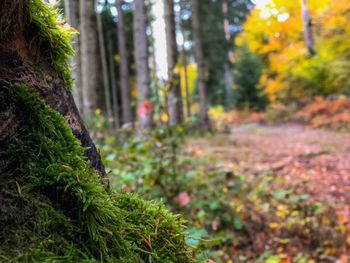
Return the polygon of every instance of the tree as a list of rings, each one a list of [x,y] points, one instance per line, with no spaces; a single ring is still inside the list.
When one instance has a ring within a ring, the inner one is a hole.
[[[236,52],[235,73],[234,78],[236,86],[235,93],[236,99],[236,103],[238,107],[243,108],[248,107],[255,110],[262,110],[266,106],[267,100],[260,90],[259,91],[258,85],[262,72],[262,65],[259,57],[255,54],[250,51],[248,46],[245,42],[242,46],[238,47]]]
[[[110,118],[113,116],[112,111],[111,99],[110,90],[110,85],[108,67],[108,57],[106,49],[106,45],[105,41],[104,30],[102,20],[102,15],[103,14],[99,13],[97,14],[98,38],[99,42],[100,54],[102,69],[103,81],[105,100],[107,123],[109,126]],[[114,122],[116,121],[115,119]]]
[[[183,112],[183,106],[181,90],[180,81],[180,77],[179,73],[177,69],[178,57],[178,50],[176,36],[176,29],[174,8],[174,4],[173,0],[163,0],[164,10],[164,14],[166,34],[167,50],[168,77],[169,93],[168,101],[169,115],[169,120],[171,125],[179,124],[179,123],[183,122],[184,115]]]
[[[142,262],[166,259],[172,262],[193,262],[190,249],[186,244],[181,220],[173,216],[160,205],[144,201],[134,195],[118,193],[104,187],[101,181],[105,173],[97,151],[82,123],[70,91],[73,82],[70,75],[69,65],[70,57],[73,53],[70,43],[71,29],[62,22],[57,20],[58,13],[50,9],[48,5],[41,0],[4,0],[0,8],[0,170],[1,177],[0,184],[0,218],[0,259],[6,262],[51,262],[55,261],[74,262],[90,261],[123,262]],[[143,240],[144,236],[151,237],[152,246]]]
[[[146,19],[146,8],[144,0],[134,0],[134,42],[135,54],[136,66],[138,101],[138,105],[137,112],[139,123],[140,133],[151,131],[153,126],[153,119],[152,115],[153,109],[153,103],[151,99],[150,81],[148,59],[148,47]]]
[[[98,53],[98,45],[97,26],[97,22],[95,10],[95,0],[85,0],[80,2],[80,13],[81,25],[80,29],[81,43],[80,41],[81,49],[81,71],[82,75],[81,80],[83,99],[84,115],[87,117],[91,117],[94,111],[97,107],[97,89],[99,85],[98,70],[98,60],[99,62]]]
[[[301,0],[302,10],[302,17],[304,29],[304,32],[305,40],[309,53],[312,56],[317,54],[315,46],[312,28],[312,22],[307,4],[307,0]]]
[[[123,123],[132,123],[133,119],[132,120],[131,102],[130,93],[129,74],[127,54],[127,50],[124,19],[123,9],[122,8],[123,0],[116,0],[116,4],[118,15],[118,23],[117,21],[118,29],[118,46],[120,61],[119,67],[120,73],[120,80],[122,100],[123,118]]]
[[[207,101],[206,94],[206,73],[204,57],[203,48],[202,32],[201,31],[199,11],[199,0],[191,0],[192,20],[192,26],[195,45],[195,50],[197,66],[198,76],[197,82],[199,93],[199,105],[200,103],[199,121],[200,127],[205,130],[210,129],[210,123],[208,114],[207,110],[206,99]]]
[[[83,113],[82,101],[81,78],[80,55],[80,39],[78,35],[74,39],[72,44],[74,49],[76,53],[72,58],[71,62],[72,72],[72,76],[74,81],[73,94],[75,102],[80,112]],[[71,0],[64,0],[64,8],[66,16],[68,22],[73,28],[78,29],[80,25],[79,4],[79,0],[75,1]]]

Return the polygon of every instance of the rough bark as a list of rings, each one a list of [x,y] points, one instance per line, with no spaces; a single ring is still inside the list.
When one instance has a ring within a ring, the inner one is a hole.
[[[132,117],[131,104],[131,100],[129,78],[129,74],[127,54],[126,37],[124,20],[124,16],[122,8],[123,0],[116,0],[116,4],[118,15],[118,20],[117,24],[118,28],[118,46],[120,61],[119,67],[120,73],[120,81],[122,100],[122,108],[123,120],[124,124],[132,123],[133,121]]]
[[[310,17],[310,13],[307,4],[307,0],[301,0],[302,10],[302,17],[304,29],[304,33],[305,41],[306,44],[310,55],[313,56],[317,54],[317,52],[315,46],[312,28],[312,22]]]
[[[152,130],[153,126],[152,111],[153,113],[153,103],[151,100],[150,79],[149,75],[148,52],[148,47],[146,19],[146,8],[144,0],[134,0],[134,43],[135,53],[136,67],[138,99],[138,107],[137,112],[139,124],[139,128],[141,133],[148,132]]]
[[[72,77],[74,81],[73,90],[73,95],[76,105],[82,115],[83,113],[82,101],[81,80],[80,54],[80,38],[78,34],[73,40],[72,43],[73,48],[76,52],[74,56],[72,57],[71,61],[72,73]],[[70,26],[78,30],[80,25],[79,6],[79,0],[64,0],[64,6],[65,14],[68,22]]]
[[[67,125],[71,128],[75,137],[80,140],[82,146],[87,147],[86,155],[93,167],[99,172],[100,176],[105,176],[105,171],[98,152],[81,119],[72,95],[66,83],[54,69],[50,60],[42,49],[45,43],[42,41],[35,41],[31,38],[39,29],[31,24],[26,24],[27,10],[24,0],[5,0],[4,5],[0,7],[0,73],[1,86],[5,83],[9,83],[13,84],[17,83],[26,85],[37,92],[49,106],[65,117]],[[16,126],[15,122],[12,123],[12,119],[8,118],[5,122],[1,122],[0,133],[0,137],[4,136]],[[11,109],[9,109],[9,117],[11,114]]]
[[[98,35],[100,51],[100,56],[102,68],[103,81],[104,89],[105,100],[105,104],[107,119],[107,123],[109,126],[110,122],[110,118],[112,118],[112,109],[110,91],[110,85],[108,73],[108,69],[107,54],[105,44],[105,39],[103,31],[102,16],[103,15],[99,13],[98,12],[97,17]]]
[[[174,4],[173,0],[163,0],[164,8],[165,29],[166,33],[167,53],[168,74],[169,92],[168,98],[169,118],[170,125],[175,125],[183,122],[183,106],[179,73],[177,69],[178,57],[178,50],[176,36],[176,29],[174,8]]]
[[[82,76],[81,80],[82,88],[83,99],[84,115],[87,117],[91,117],[94,111],[97,107],[97,89],[99,84],[98,71],[98,47],[97,26],[97,22],[95,10],[95,0],[85,0],[80,2],[80,12],[81,26],[80,30],[81,42],[81,70]]]
[[[210,129],[210,123],[207,110],[206,99],[206,72],[203,48],[202,34],[200,25],[199,12],[199,0],[191,0],[192,20],[192,26],[193,34],[195,45],[195,51],[197,66],[197,84],[199,92],[199,102],[200,106],[199,119],[199,124],[201,129],[206,130]]]

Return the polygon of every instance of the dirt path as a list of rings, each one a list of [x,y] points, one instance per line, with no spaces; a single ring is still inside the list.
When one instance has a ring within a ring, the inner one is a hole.
[[[259,173],[272,170],[276,175],[284,178],[288,184],[296,180],[305,180],[305,190],[315,199],[323,202],[341,204],[342,208],[349,212],[350,196],[350,135],[330,131],[314,130],[304,126],[292,124],[287,124],[276,126],[264,126],[252,124],[231,129],[231,134],[224,135],[218,134],[210,138],[191,139],[187,143],[187,150],[193,154],[209,157],[221,162],[234,170],[237,174],[252,173]]]

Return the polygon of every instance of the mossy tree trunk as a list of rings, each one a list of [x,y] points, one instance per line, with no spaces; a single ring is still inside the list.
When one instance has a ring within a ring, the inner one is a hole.
[[[169,213],[163,205],[144,201],[134,195],[116,192],[103,186],[97,173],[104,176],[104,169],[98,154],[80,118],[69,88],[73,85],[69,68],[70,56],[74,54],[69,41],[73,31],[56,20],[59,13],[51,9],[43,0],[2,0],[0,7],[0,228],[0,262],[180,262],[187,263],[194,262],[191,250],[185,240],[183,221]],[[91,147],[87,152],[84,147]]]
[[[86,155],[92,165],[99,173],[102,177],[106,174],[98,152],[83,123],[76,106],[69,87],[71,84],[70,74],[63,70],[70,67],[64,62],[68,60],[69,53],[72,53],[69,43],[63,41],[62,50],[58,48],[54,49],[64,37],[61,32],[53,32],[51,36],[45,36],[46,32],[39,28],[46,23],[40,20],[41,18],[29,13],[28,1],[22,0],[4,0],[0,6],[0,79],[2,82],[23,84],[29,87],[39,94],[50,107],[60,113],[65,119],[67,124],[71,129],[75,137],[80,140],[82,146],[87,148]],[[8,102],[2,99],[1,103],[4,111],[0,113],[4,120],[0,125],[0,137],[8,137],[7,133],[14,131],[16,117],[7,112],[12,109]],[[39,5],[31,4],[32,11],[41,12]]]

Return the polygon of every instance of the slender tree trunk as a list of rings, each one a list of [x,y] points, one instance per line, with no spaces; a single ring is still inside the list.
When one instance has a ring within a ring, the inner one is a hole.
[[[93,116],[93,112],[97,107],[97,90],[99,85],[98,70],[98,51],[97,22],[95,10],[95,0],[85,0],[80,2],[81,36],[81,70],[82,76],[81,80],[83,99],[84,114],[87,118]]]
[[[124,16],[122,8],[123,0],[116,0],[116,4],[118,15],[118,24],[117,22],[118,30],[118,46],[120,61],[119,67],[120,73],[120,79],[122,103],[122,108],[123,120],[124,124],[133,122],[132,116],[131,103],[131,94],[130,96],[131,91],[129,81],[129,74],[127,54],[126,37],[125,29]]]
[[[158,106],[153,108],[153,116],[155,122],[155,120],[156,116],[158,121],[162,122],[161,113],[163,109],[162,110],[161,103],[161,99],[159,78],[157,74],[157,63],[156,58],[155,41],[150,42],[149,53],[149,62],[151,69],[150,67],[151,87],[151,93],[153,97],[154,95],[154,103]],[[149,9],[146,17],[146,21],[150,21],[152,18],[152,13]],[[150,34],[148,35],[153,36],[154,36],[153,26],[149,26]],[[167,101],[163,104],[167,105]]]
[[[302,10],[302,17],[304,29],[304,35],[306,44],[310,55],[313,56],[317,54],[317,52],[315,46],[312,28],[312,22],[310,17],[310,13],[307,4],[307,0],[301,0]]]
[[[182,66],[184,70],[184,83],[186,95],[186,105],[187,117],[189,118],[192,116],[191,111],[191,104],[189,88],[188,73],[188,69],[187,54],[185,46],[186,38],[186,37],[183,26],[182,25],[180,26],[182,37],[183,35],[182,52]],[[180,5],[180,20],[182,16],[182,14],[183,8],[181,4]]]
[[[191,105],[189,88],[188,75],[188,71],[187,66],[188,68],[187,60],[187,56],[185,46],[183,43],[182,52],[182,60],[184,72],[184,81],[186,96],[186,101],[187,117],[189,118],[192,116],[191,111]]]
[[[198,76],[197,79],[197,83],[199,91],[199,101],[200,105],[199,120],[200,128],[206,130],[210,129],[210,123],[207,110],[206,99],[206,73],[204,56],[203,49],[203,45],[199,14],[199,0],[191,0],[192,20],[192,26],[195,45],[195,51],[197,63],[197,72]]]
[[[225,102],[226,110],[227,110],[231,107],[232,103],[233,80],[233,75],[231,71],[231,59],[230,50],[227,50],[227,60],[224,66],[224,75],[225,95]],[[228,14],[228,5],[226,1],[223,4],[224,25],[224,28],[225,38],[227,42],[228,49],[229,49],[230,41],[229,21],[227,16]]]
[[[112,99],[112,107],[114,122],[114,127],[117,131],[120,127],[119,108],[117,80],[116,81],[115,66],[113,56],[114,55],[113,50],[113,43],[111,38],[108,45],[109,52],[108,59],[109,63],[110,77],[111,81]]]
[[[182,96],[181,92],[180,77],[178,69],[177,71],[178,55],[178,50],[176,36],[176,29],[174,8],[174,4],[173,0],[163,0],[164,8],[165,27],[166,31],[167,51],[168,76],[169,88],[168,106],[169,108],[169,117],[170,125],[175,125],[183,122],[184,117],[183,110]]]
[[[81,81],[80,53],[80,38],[78,34],[73,40],[72,45],[76,53],[71,59],[72,75],[74,81],[73,92],[73,96],[78,109],[83,114],[82,100]],[[64,0],[64,6],[65,12],[68,23],[74,28],[78,30],[80,25],[79,6],[79,0]]]
[[[107,116],[107,120],[108,126],[110,123],[110,118],[112,118],[112,108],[111,104],[110,87],[108,72],[108,68],[107,55],[105,44],[105,40],[103,28],[102,18],[102,14],[98,12],[97,16],[98,34],[100,51],[100,55],[102,68],[103,82],[104,86],[105,104]]]
[[[50,39],[39,41],[37,40],[42,36],[34,35],[38,33],[34,24],[25,20],[27,15],[25,6],[27,1],[21,0],[5,0],[4,6],[0,6],[0,45],[0,91],[3,91],[7,85],[22,84],[38,94],[49,106],[60,114],[65,118],[67,124],[71,129],[75,137],[80,140],[82,146],[87,148],[86,155],[91,164],[99,173],[102,177],[106,174],[98,152],[85,127],[81,119],[72,95],[67,85],[67,81],[54,67],[54,56],[50,56],[54,50],[53,45],[42,45],[42,43],[50,43]],[[20,132],[20,127],[10,121],[16,121],[16,117],[11,112],[16,113],[15,105],[8,105],[8,114],[5,113],[6,120],[0,118],[0,138],[5,138],[9,132]],[[6,105],[6,101],[0,103],[2,107]]]
[[[153,126],[153,121],[152,117],[153,109],[153,103],[151,100],[150,79],[149,75],[148,52],[148,43],[146,29],[146,9],[144,0],[134,0],[134,44],[135,52],[136,68],[137,78],[138,100],[138,105],[137,112],[139,123],[139,128],[141,133],[148,132],[152,130]]]

